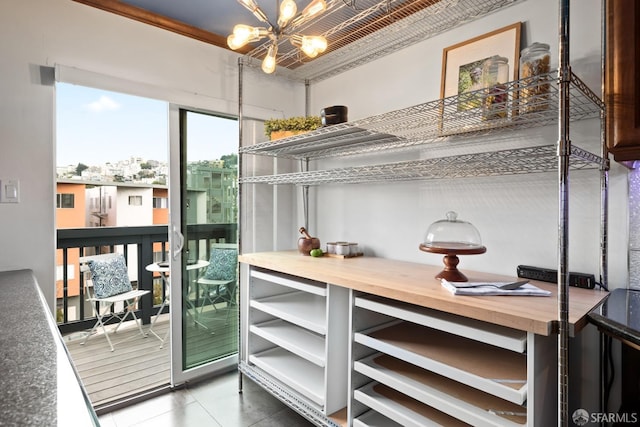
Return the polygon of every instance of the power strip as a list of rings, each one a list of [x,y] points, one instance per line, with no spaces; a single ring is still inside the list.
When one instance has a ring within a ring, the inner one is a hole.
[[[518,277],[548,282],[553,283],[557,283],[557,270],[524,265],[519,265],[517,268],[517,273]],[[591,274],[569,272],[569,285],[571,286],[589,289],[595,289],[595,277]]]

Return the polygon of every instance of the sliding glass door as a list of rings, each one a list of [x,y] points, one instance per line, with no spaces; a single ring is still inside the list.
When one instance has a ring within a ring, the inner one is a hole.
[[[170,236],[172,252],[171,276],[172,384],[177,385],[191,379],[236,365],[238,345],[237,262],[237,120],[170,104]]]

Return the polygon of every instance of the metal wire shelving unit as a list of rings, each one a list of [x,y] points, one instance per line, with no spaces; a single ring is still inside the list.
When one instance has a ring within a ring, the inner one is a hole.
[[[464,99],[454,96],[347,123],[325,127],[302,135],[261,143],[241,149],[241,154],[254,154],[305,160],[391,151],[434,144],[454,146],[459,142],[471,138],[496,136],[511,131],[558,124],[558,94],[557,73],[549,73],[532,82],[521,80],[510,82],[505,86],[506,102],[492,105],[490,111],[481,106],[464,108],[469,96]],[[555,144],[533,147],[513,148],[435,158],[325,170],[313,170],[275,175],[242,177],[240,183],[256,183],[314,185],[332,183],[357,183],[428,179],[476,177],[556,171],[557,167],[557,154]],[[600,99],[576,76],[571,74],[571,121],[599,117],[604,107]],[[599,168],[606,165],[601,157],[574,146],[571,151],[571,169]],[[543,86],[548,90],[535,90],[536,96],[520,97],[520,92],[533,86],[538,89]],[[486,95],[482,90],[470,94],[481,104]],[[497,111],[505,117],[496,117]]]
[[[425,103],[363,119],[319,129],[303,135],[247,146],[242,144],[242,126],[240,126],[240,163],[245,155],[259,155],[300,160],[301,172],[262,176],[240,176],[240,192],[243,184],[291,184],[303,186],[303,202],[308,205],[308,187],[312,185],[380,182],[496,176],[556,171],[558,175],[558,426],[568,427],[568,345],[569,333],[568,310],[568,179],[570,170],[598,169],[601,177],[600,283],[607,285],[608,172],[609,162],[604,131],[600,133],[601,153],[597,155],[580,148],[570,141],[570,122],[597,117],[604,123],[605,105],[571,70],[569,58],[569,0],[558,0],[559,21],[558,26],[559,70],[534,83],[548,85],[539,97],[527,99],[526,109],[519,94],[530,83],[516,80],[507,84],[508,99],[505,104],[494,104],[489,112],[483,112],[482,107],[460,108],[461,100],[456,96]],[[279,45],[277,76],[308,84],[328,78],[525,0],[327,0],[328,9],[323,18],[314,21],[313,33],[325,35],[331,50],[310,62],[282,40]],[[504,136],[514,131],[554,125],[558,130],[558,140],[553,144],[519,148],[506,144],[488,151],[373,165],[355,166],[325,170],[309,170],[309,160],[381,153],[447,145],[463,149],[466,141]],[[243,67],[258,68],[267,46],[262,44],[239,60],[239,123],[243,115]],[[321,425],[334,425],[320,414],[314,414]],[[247,374],[257,373],[245,363],[239,369]],[[602,44],[601,72],[604,76],[604,43]],[[291,29],[303,32],[311,28],[309,23],[303,27]],[[604,35],[604,4],[603,0],[601,30]]]

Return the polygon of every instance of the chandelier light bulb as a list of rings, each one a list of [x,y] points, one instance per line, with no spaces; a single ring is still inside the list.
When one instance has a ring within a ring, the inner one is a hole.
[[[243,24],[236,24],[233,29],[233,34],[239,42],[242,41],[248,41],[254,38],[258,35],[258,28]]]
[[[325,38],[321,36],[302,36],[302,47],[303,51],[308,50],[312,50],[316,54],[314,56],[325,51],[327,47],[327,42]]]
[[[238,24],[234,26],[233,33],[227,39],[228,46],[232,49],[235,50],[247,44],[248,43],[258,41],[267,35],[268,31],[266,28],[249,26],[244,24]]]
[[[241,43],[237,41],[235,36],[236,35],[232,34],[227,37],[227,44],[232,50],[236,50],[240,48],[246,44],[247,43]]]
[[[290,38],[291,43],[298,48],[310,58],[315,58],[319,53],[323,53],[327,47],[327,42],[325,38],[321,36],[314,36],[292,35]]]
[[[268,19],[265,14],[260,8],[255,1],[256,0],[238,0],[239,3],[247,9],[252,12],[253,15],[258,19],[263,22],[267,22],[268,24]]]
[[[257,9],[258,9],[258,7],[257,3],[253,0],[238,0],[238,2],[252,12]]]
[[[312,0],[305,8],[302,12],[300,17],[297,23],[300,23],[312,18],[325,11],[327,7],[325,0]]]
[[[276,66],[277,44],[274,42],[269,48],[265,57],[262,63],[262,71],[268,74],[274,73]]]
[[[292,18],[296,15],[297,11],[297,6],[295,0],[283,0],[281,4],[280,4],[278,20],[278,27],[282,28],[286,26]]]

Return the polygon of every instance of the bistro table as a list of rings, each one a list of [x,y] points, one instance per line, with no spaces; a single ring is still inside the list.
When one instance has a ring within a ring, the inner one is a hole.
[[[160,348],[162,348],[169,334],[171,328],[169,328],[162,339],[153,329],[159,316],[163,312],[164,308],[169,301],[170,291],[170,278],[169,280],[170,265],[168,261],[162,261],[150,264],[145,267],[146,270],[155,273],[160,273],[162,279],[164,284],[165,290],[164,298],[155,318],[152,321],[148,333],[150,333],[160,340],[161,344]],[[209,265],[209,261],[203,260],[198,260],[194,262],[188,262],[186,268],[187,271],[199,270],[200,269],[205,268]],[[188,297],[186,299],[186,303],[189,309],[194,310],[192,315],[194,322],[207,329],[208,329],[205,325],[198,321],[196,317],[197,312],[195,307]]]

